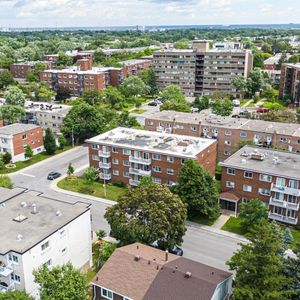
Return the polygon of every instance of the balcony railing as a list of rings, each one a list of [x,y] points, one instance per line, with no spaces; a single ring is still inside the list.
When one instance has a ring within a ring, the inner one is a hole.
[[[140,157],[130,156],[129,157],[129,162],[134,163],[142,164],[146,165],[150,165],[151,163],[151,159],[145,159]]]
[[[99,168],[106,169],[110,169],[111,167],[111,163],[109,162],[110,163],[99,162]]]
[[[291,195],[298,197],[300,197],[300,189],[297,189],[286,186],[280,186],[273,183],[272,182],[271,189],[272,191],[286,194]]]
[[[0,293],[3,292],[7,292],[9,290],[13,290],[11,291],[15,290],[15,285],[16,284],[12,283],[10,284],[7,286],[6,286],[2,284],[0,284]]]
[[[299,203],[294,203],[282,200],[281,200],[271,197],[269,201],[269,205],[277,206],[280,207],[294,210],[298,211],[299,209]]]
[[[140,182],[139,180],[129,179],[129,184],[132,186],[138,186]]]
[[[150,176],[151,174],[151,170],[145,170],[134,168],[129,168],[129,173],[131,174],[145,176]]]
[[[104,173],[100,173],[99,175],[101,179],[106,180],[111,180],[111,176],[112,178],[111,173],[106,173],[108,174]]]
[[[100,157],[109,158],[111,156],[111,152],[109,151],[104,151],[100,150],[99,152],[98,150],[98,154]]]
[[[269,214],[269,218],[273,220],[281,222],[290,224],[295,225],[298,223],[298,217],[296,218],[285,216],[273,213],[270,212]]]
[[[6,277],[10,275],[12,272],[13,274],[13,270],[9,267],[5,265],[4,266],[0,266],[0,276]]]

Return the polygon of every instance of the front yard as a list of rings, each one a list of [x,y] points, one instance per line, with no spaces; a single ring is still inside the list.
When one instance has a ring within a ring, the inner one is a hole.
[[[58,186],[59,188],[88,195],[97,197],[101,198],[105,198],[110,200],[117,201],[118,197],[124,194],[128,187],[118,185],[111,183],[105,185],[105,189],[103,183],[97,182],[89,182],[84,179],[80,177],[76,177],[72,176],[73,177],[67,177],[58,182]],[[106,189],[106,195],[104,194]]]

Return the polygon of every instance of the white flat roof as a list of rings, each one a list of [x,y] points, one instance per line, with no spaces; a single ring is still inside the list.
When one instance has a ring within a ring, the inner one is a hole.
[[[99,135],[87,140],[88,143],[92,143],[131,149],[141,150],[144,151],[188,158],[194,158],[201,152],[217,141],[216,140],[173,134],[162,133],[128,128],[119,127],[107,132]]]

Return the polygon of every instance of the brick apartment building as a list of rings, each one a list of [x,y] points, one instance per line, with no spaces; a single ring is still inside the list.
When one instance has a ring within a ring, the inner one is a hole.
[[[218,140],[217,153],[217,161],[223,161],[236,151],[239,147],[239,142],[245,140],[250,140],[263,147],[269,147],[274,146],[286,149],[293,152],[300,152],[300,125],[298,124],[273,122],[240,118],[224,117],[201,113],[201,114],[177,112],[173,111],[161,111],[147,117],[145,121],[145,130],[172,133],[198,137],[204,137]]]
[[[50,68],[53,66],[51,62],[47,61],[33,61],[31,62],[26,62],[18,63],[14,63],[9,66],[9,69],[12,74],[14,78],[20,78],[25,79],[27,76],[29,71],[33,71],[37,63],[42,63],[47,67],[45,68]]]
[[[125,75],[125,77],[138,75],[138,74],[141,70],[150,68],[152,64],[152,61],[149,59],[131,59],[133,60],[122,61],[121,63],[123,67],[124,77]]]
[[[232,83],[233,78],[240,76],[247,78],[253,67],[253,58],[250,50],[222,48],[209,49],[209,41],[193,41],[193,49],[179,50],[175,49],[161,50],[154,53],[153,63],[159,88],[162,89],[166,86],[172,84],[176,84],[180,86],[185,94],[190,96],[195,95],[208,95],[216,92],[220,92],[237,96],[239,95]]]
[[[222,182],[221,186],[222,192],[220,196],[220,203],[222,208],[238,212],[238,204],[242,202],[246,202],[252,199],[257,198],[264,202],[269,209],[269,218],[284,223],[294,225],[299,224],[300,220],[299,215],[300,191],[300,155],[293,153],[278,150],[264,149],[253,146],[246,146],[221,163],[222,169]]]
[[[133,244],[116,249],[92,281],[93,295],[93,300],[104,300],[108,299],[115,300],[195,300],[228,300],[232,293],[232,280],[233,274],[198,262],[138,243]]]
[[[281,68],[281,73],[280,84],[279,95],[280,97],[289,96],[292,98],[292,103],[295,107],[299,107],[300,105],[300,63],[296,63],[298,64],[283,64]]]
[[[89,147],[89,158],[90,166],[94,167],[100,171],[100,178],[109,181],[109,180],[137,186],[142,176],[151,176],[154,182],[164,184],[171,185],[175,183],[180,169],[186,159],[191,159],[195,160],[214,176],[216,160],[216,141],[212,140],[195,137],[176,135],[134,129],[122,128],[120,127],[87,140]]]
[[[30,124],[22,124],[16,123],[0,128],[0,153],[10,152],[12,158],[12,162],[21,161],[25,160],[25,148],[28,144],[32,149],[34,154],[42,152],[44,148],[43,145],[43,129],[38,126]]]

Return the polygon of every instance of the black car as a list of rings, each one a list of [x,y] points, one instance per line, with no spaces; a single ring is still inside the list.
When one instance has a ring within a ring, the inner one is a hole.
[[[159,103],[155,101],[151,101],[153,102],[149,102],[148,105],[151,106],[157,106]]]
[[[47,177],[48,180],[53,180],[60,177],[62,175],[58,172],[53,171],[49,173]]]

